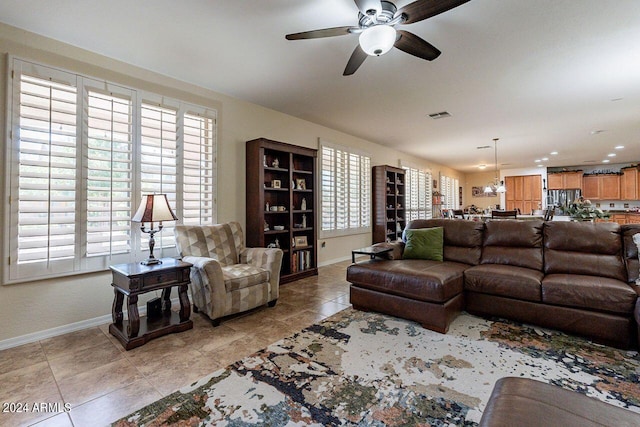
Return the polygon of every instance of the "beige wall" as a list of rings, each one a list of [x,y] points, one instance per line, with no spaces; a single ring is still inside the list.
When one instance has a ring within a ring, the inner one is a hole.
[[[490,171],[488,172],[481,172],[470,174],[466,174],[463,189],[463,199],[465,208],[472,204],[481,209],[485,209],[490,206],[495,207],[496,204],[500,204],[500,196],[490,197],[483,196],[481,197],[472,197],[472,187],[481,187],[483,190],[489,182],[493,182],[495,177],[495,171]]]
[[[237,220],[245,224],[245,141],[259,137],[263,137],[317,149],[319,138],[338,144],[354,147],[371,154],[373,165],[384,164],[398,165],[400,160],[431,169],[436,178],[440,172],[464,181],[464,175],[454,170],[324,127],[218,93],[163,76],[15,28],[0,24],[0,52],[4,54],[0,61],[0,100],[4,111],[7,83],[7,54],[141,89],[216,108],[219,119],[218,144],[218,222]],[[103,272],[60,279],[55,279],[22,284],[0,286],[0,348],[57,333],[85,327],[92,323],[104,323],[110,314],[113,292],[110,283],[110,274]],[[351,249],[371,244],[370,233],[355,236],[325,239],[326,247],[319,249],[319,261],[321,265],[340,259],[347,259]],[[8,200],[4,173],[0,173],[2,201]],[[0,118],[4,150],[6,139],[6,118],[4,112]],[[6,242],[3,242],[3,260],[7,259]],[[3,227],[5,226],[4,210],[0,210]]]

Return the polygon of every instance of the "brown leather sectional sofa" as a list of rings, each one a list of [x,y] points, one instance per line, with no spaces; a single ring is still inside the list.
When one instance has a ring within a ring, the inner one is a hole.
[[[426,328],[445,333],[453,319],[463,310],[476,315],[501,317],[561,330],[590,338],[598,342],[624,348],[637,346],[639,332],[636,319],[640,320],[640,288],[634,284],[638,276],[638,253],[631,236],[640,231],[640,225],[620,225],[616,223],[560,222],[502,220],[485,222],[435,219],[411,221],[406,228],[444,227],[444,262],[402,258],[403,242],[382,243],[393,248],[386,260],[376,259],[348,266],[347,279],[350,283],[351,303],[355,309],[377,311],[416,321]]]

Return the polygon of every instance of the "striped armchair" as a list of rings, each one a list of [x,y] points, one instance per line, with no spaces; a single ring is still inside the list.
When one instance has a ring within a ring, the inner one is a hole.
[[[279,293],[279,283],[283,252],[279,249],[265,248],[245,248],[242,229],[238,221],[209,226],[201,226],[179,225],[175,227],[177,248],[184,261],[193,264],[190,275],[191,281],[190,288],[192,295],[194,312],[205,311],[214,326],[220,325],[220,318],[228,315],[246,311],[265,304],[275,306]]]

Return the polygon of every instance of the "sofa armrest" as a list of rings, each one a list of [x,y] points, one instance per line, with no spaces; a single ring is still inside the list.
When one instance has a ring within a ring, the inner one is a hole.
[[[194,305],[199,309],[211,314],[210,317],[215,319],[224,315],[224,304],[219,301],[226,301],[226,291],[221,264],[215,259],[206,257],[186,256],[182,260],[193,264],[190,273],[190,288]]]
[[[401,241],[395,241],[393,242],[383,242],[374,244],[373,247],[387,248],[391,248],[393,251],[380,255],[381,259],[395,260],[402,259],[405,243]]]
[[[240,263],[249,264],[268,270],[270,273],[270,292],[269,301],[272,301],[278,298],[279,294],[279,282],[283,256],[283,250],[276,248],[257,248],[245,248],[240,254]]]

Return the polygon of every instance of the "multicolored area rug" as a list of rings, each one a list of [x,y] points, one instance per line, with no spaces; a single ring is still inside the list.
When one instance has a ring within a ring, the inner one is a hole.
[[[298,426],[369,425],[464,426],[477,424],[496,380],[505,376],[519,376],[537,379],[585,394],[640,413],[640,358],[637,352],[622,351],[563,334],[506,321],[489,321],[465,314],[458,317],[446,335],[429,331],[414,323],[384,315],[347,309],[320,323],[312,326],[160,400],[116,422],[114,426],[205,426],[294,425]]]

